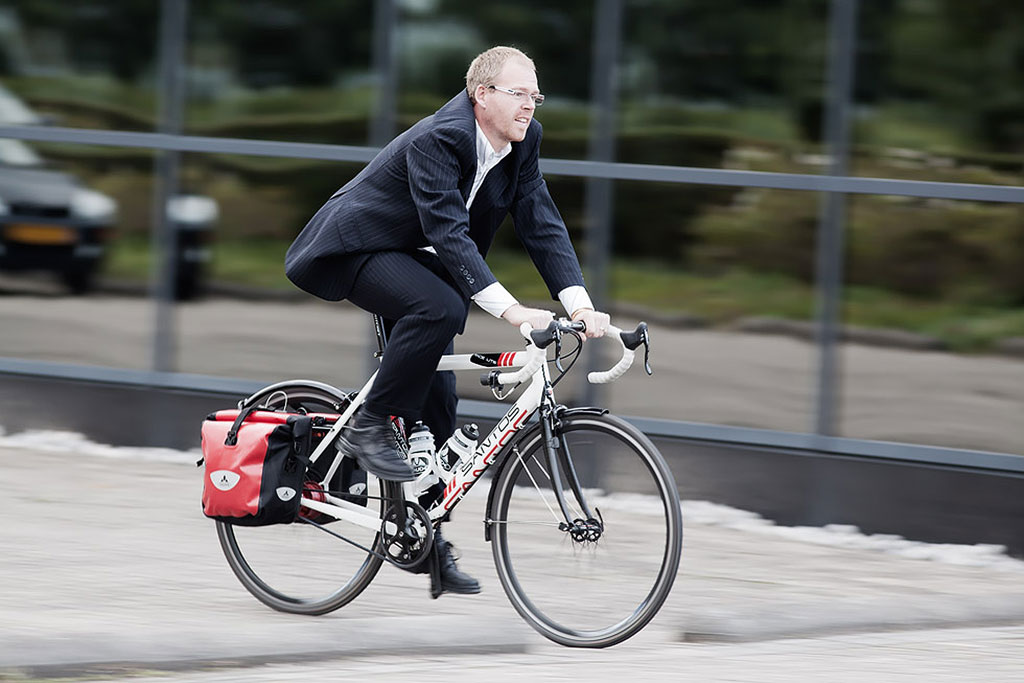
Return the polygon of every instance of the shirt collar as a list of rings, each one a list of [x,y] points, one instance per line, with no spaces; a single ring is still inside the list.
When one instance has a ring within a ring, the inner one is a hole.
[[[511,152],[511,142],[507,143],[501,150],[494,151],[490,143],[479,124],[479,122],[475,122],[476,132],[476,146],[478,166],[482,167],[490,162],[492,164],[497,163]]]

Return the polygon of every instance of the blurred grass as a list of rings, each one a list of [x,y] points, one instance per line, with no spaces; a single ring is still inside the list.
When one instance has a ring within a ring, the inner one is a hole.
[[[277,291],[294,290],[294,286],[286,279],[283,268],[284,257],[289,243],[277,239],[250,238],[223,240],[211,244],[212,254],[209,273],[210,281]],[[133,282],[148,282],[152,262],[150,244],[146,236],[138,234],[120,235],[111,246],[106,263],[106,275],[119,280]]]
[[[663,314],[689,314],[699,316],[714,325],[724,325],[747,316],[764,316],[795,320],[811,320],[815,312],[815,289],[793,278],[733,269],[714,276],[697,275],[656,263],[618,259],[612,266],[611,283],[613,301],[646,307]],[[844,290],[843,323],[861,327],[905,330],[938,338],[952,351],[980,352],[990,349],[997,340],[1009,337],[1024,337],[1024,308],[1002,308],[952,301],[926,301],[871,287],[847,286]],[[283,262],[288,243],[280,239],[225,239],[212,244],[211,281],[278,292],[296,291],[283,273]],[[487,260],[500,281],[521,300],[551,307],[550,293],[526,256],[515,251],[494,251]],[[149,243],[140,235],[125,235],[113,244],[107,263],[107,274],[117,279],[142,282],[148,281],[150,264]]]
[[[109,246],[104,265],[104,270],[106,274],[118,279],[137,281],[144,281],[148,279],[152,260],[148,242],[144,235],[128,234],[118,234]]]

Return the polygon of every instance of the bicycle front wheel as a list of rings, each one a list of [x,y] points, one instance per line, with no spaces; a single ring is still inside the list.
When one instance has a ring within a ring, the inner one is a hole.
[[[626,422],[612,416],[588,414],[565,417],[555,435],[559,444],[557,477],[547,457],[542,430],[534,429],[512,448],[495,482],[490,514],[492,549],[499,579],[514,607],[533,628],[555,642],[574,647],[608,647],[635,635],[653,618],[671,591],[681,556],[682,524],[678,491],[664,460],[650,440]],[[554,490],[556,480],[571,513],[566,519]]]
[[[291,524],[249,528],[217,521],[218,538],[229,565],[243,586],[258,600],[279,611],[311,615],[323,614],[337,609],[351,601],[367,587],[381,567],[381,559],[312,525],[297,521]],[[296,382],[274,385],[250,397],[249,401],[272,408],[313,413],[339,413],[347,404],[347,396],[325,385]],[[334,521],[325,515],[313,520],[365,548],[379,550],[379,532],[346,522]],[[382,498],[367,500],[367,510],[381,517],[386,506],[383,498],[399,496],[397,486],[368,475],[366,494]],[[331,447],[323,457],[333,457],[335,451]]]

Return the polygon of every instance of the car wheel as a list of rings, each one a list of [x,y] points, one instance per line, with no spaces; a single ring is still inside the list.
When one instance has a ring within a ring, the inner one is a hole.
[[[203,293],[202,288],[202,276],[198,269],[191,267],[183,266],[179,263],[179,270],[176,277],[175,288],[175,296],[178,301],[188,301],[196,299]]]
[[[65,285],[73,295],[83,295],[88,293],[95,288],[96,273],[96,268],[77,268],[65,271],[61,274],[62,280]]]

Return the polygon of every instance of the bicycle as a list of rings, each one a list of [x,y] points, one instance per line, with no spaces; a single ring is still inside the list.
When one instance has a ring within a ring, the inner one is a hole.
[[[320,615],[338,609],[357,597],[371,582],[385,562],[407,569],[422,562],[433,543],[433,526],[445,520],[481,476],[495,467],[485,509],[484,534],[491,547],[499,581],[517,612],[540,634],[567,647],[608,647],[637,634],[655,615],[669,594],[680,564],[682,523],[677,486],[657,447],[635,427],[597,407],[568,408],[555,402],[554,387],[572,368],[582,349],[581,324],[562,319],[539,331],[524,325],[525,351],[443,355],[437,370],[487,370],[480,380],[501,400],[528,380],[514,404],[478,444],[471,458],[457,464],[442,494],[426,508],[408,499],[406,486],[368,476],[366,492],[328,489],[347,457],[333,446],[376,378],[375,372],[360,390],[349,393],[315,380],[291,380],[270,385],[239,402],[239,409],[254,405],[313,414],[317,443],[312,455],[314,477],[304,486],[299,517],[293,524],[253,528],[217,522],[218,539],[232,569],[245,588],[267,606],[289,613]],[[643,345],[647,373],[650,344],[646,324],[640,323],[634,331],[608,330],[622,344],[622,356],[610,370],[588,374],[594,383],[612,382],[631,366],[636,350]],[[381,320],[375,316],[379,355],[387,343]],[[576,337],[577,348],[562,356],[562,339]],[[552,379],[550,362],[562,373]],[[553,345],[554,359],[546,359]]]

